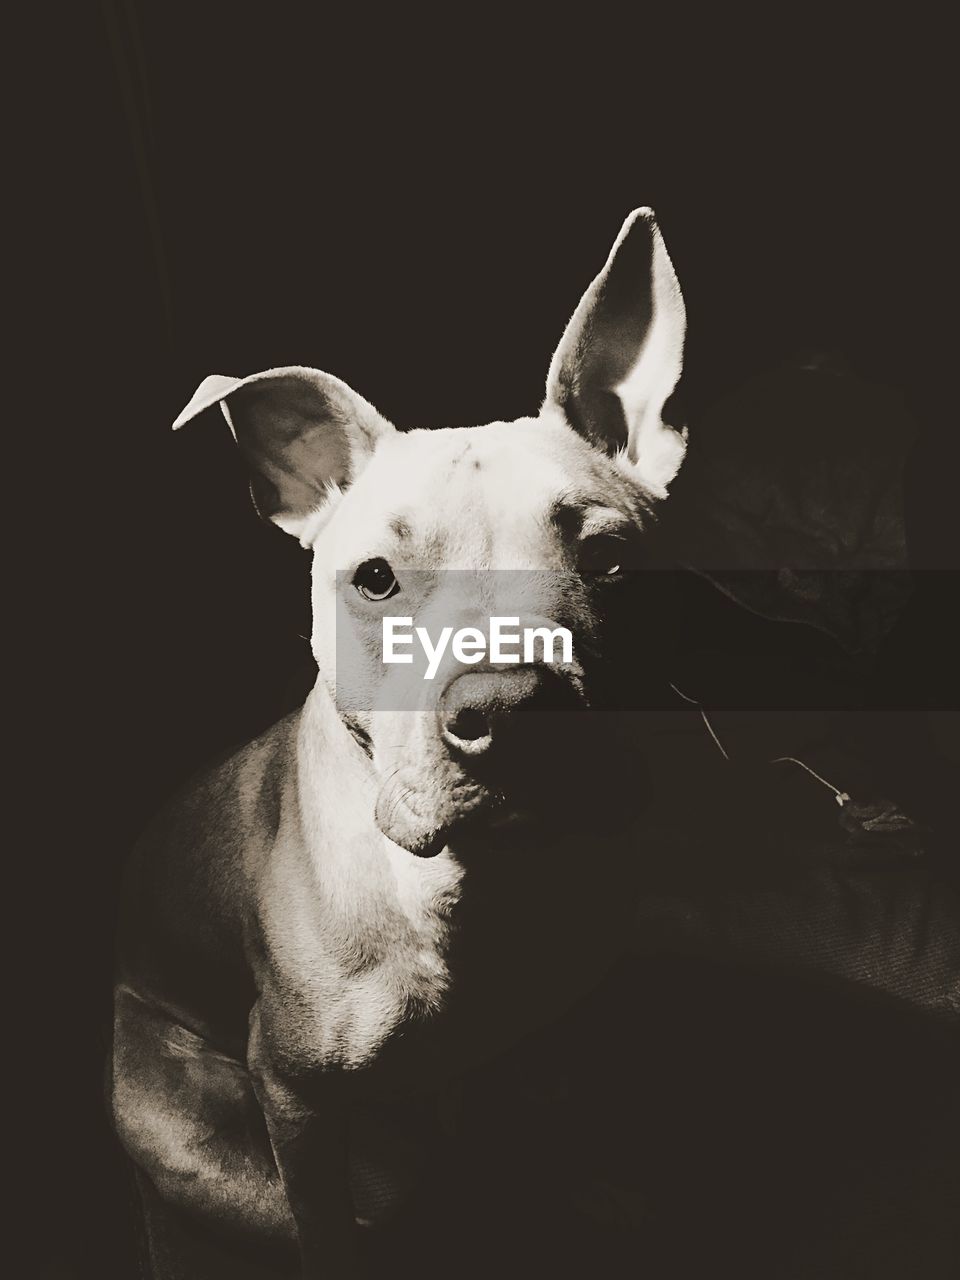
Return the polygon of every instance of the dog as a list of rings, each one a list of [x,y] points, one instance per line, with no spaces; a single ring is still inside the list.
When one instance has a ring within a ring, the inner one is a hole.
[[[685,455],[686,436],[662,418],[682,370],[686,309],[653,211],[642,207],[628,216],[603,268],[579,302],[549,367],[545,400],[538,416],[468,428],[398,431],[367,401],[333,375],[300,366],[205,380],[173,425],[178,429],[218,405],[250,469],[251,494],[260,513],[312,550],[312,649],[319,675],[303,707],[187,788],[157,819],[135,848],[122,893],[110,1098],[120,1142],[161,1200],[235,1238],[291,1242],[304,1276],[353,1274],[361,1221],[357,1167],[399,1166],[382,1134],[362,1119],[373,1103],[444,1091],[470,1065],[494,1056],[589,987],[606,961],[617,895],[586,863],[611,854],[635,794],[628,761],[603,715],[618,671],[609,643],[617,596]],[[562,659],[502,660],[447,644],[425,680],[422,660],[385,664],[380,644],[387,616],[434,633],[446,625],[485,639],[495,616],[544,636],[564,629],[574,642]]]

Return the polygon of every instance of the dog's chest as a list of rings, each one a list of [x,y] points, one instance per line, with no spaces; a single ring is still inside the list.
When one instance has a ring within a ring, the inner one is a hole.
[[[440,940],[427,936],[391,940],[377,958],[350,955],[339,949],[331,954],[335,975],[330,985],[324,982],[318,993],[316,1040],[326,1062],[336,1061],[349,1068],[368,1067],[400,1028],[424,1023],[442,1011],[451,978]]]
[[[430,864],[417,864],[417,875],[399,878],[388,869],[353,877],[353,883],[328,883],[325,893],[315,900],[285,898],[282,929],[272,930],[267,949],[288,1009],[283,1026],[293,1030],[293,1042],[284,1047],[306,1070],[336,1065],[353,1069],[369,1066],[400,1028],[425,1024],[443,1009],[449,986],[449,913],[459,894],[460,870],[437,859]]]

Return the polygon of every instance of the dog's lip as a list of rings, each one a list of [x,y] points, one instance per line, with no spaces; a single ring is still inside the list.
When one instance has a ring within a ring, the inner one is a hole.
[[[434,858],[447,846],[454,831],[471,822],[475,814],[487,810],[491,802],[496,803],[499,798],[474,782],[463,781],[456,791],[435,804],[428,803],[414,791],[403,785],[399,774],[394,774],[378,794],[374,814],[375,825],[390,841],[417,857]]]
[[[388,829],[388,825],[381,822],[379,815],[375,815],[375,822],[378,829],[391,843],[417,857],[424,858],[432,858],[441,853],[446,846],[449,834],[449,828],[442,826],[418,829],[414,824],[395,824]]]
[[[458,834],[470,840],[484,830],[497,833],[521,829],[535,821],[534,815],[521,809],[507,806],[501,797],[492,797],[488,803],[477,810],[446,825],[401,839],[392,834],[388,836],[391,841],[418,858],[428,859],[436,857],[456,841]]]
[[[452,844],[456,849],[459,836],[471,842],[485,833],[501,833],[525,828],[535,823],[536,815],[524,809],[509,806],[501,795],[495,794],[488,797],[486,802],[441,830],[435,832],[429,847],[433,848],[436,841],[441,842],[437,851]],[[434,856],[422,852],[419,856]]]
[[[480,829],[501,830],[521,825],[529,816],[518,810],[504,807],[501,796],[488,797],[486,803],[469,813],[461,816],[451,822],[420,833],[408,833],[399,839],[397,834],[383,832],[394,843],[419,858],[433,858],[443,852],[458,833],[470,835]]]
[[[415,856],[426,859],[434,858],[444,851],[447,845],[449,832],[446,828],[439,828],[431,832],[426,833],[421,837],[404,843],[402,847]]]

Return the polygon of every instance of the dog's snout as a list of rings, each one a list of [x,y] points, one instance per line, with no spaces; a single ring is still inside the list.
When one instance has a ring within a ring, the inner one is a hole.
[[[507,671],[501,670],[463,673],[453,680],[442,695],[439,707],[441,734],[448,746],[457,753],[466,756],[479,756],[489,751],[518,713],[539,709],[556,709],[564,704],[563,682],[545,666],[526,666]]]
[[[446,744],[457,752],[466,755],[479,755],[492,747],[495,725],[531,696],[537,678],[527,669],[513,673],[494,671],[463,673],[453,680],[442,696],[440,710],[441,732]]]

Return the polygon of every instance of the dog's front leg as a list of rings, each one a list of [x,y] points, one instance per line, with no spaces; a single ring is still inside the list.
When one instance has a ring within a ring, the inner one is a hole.
[[[358,1275],[354,1215],[348,1180],[349,1136],[349,1112],[346,1094],[347,1075],[335,1070],[306,1081],[295,1080],[275,1064],[259,1005],[251,1015],[248,1049],[248,1067],[266,1122],[280,1176],[297,1226],[303,1280],[347,1280]]]

